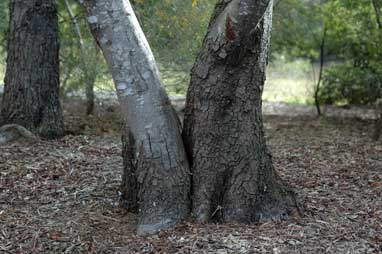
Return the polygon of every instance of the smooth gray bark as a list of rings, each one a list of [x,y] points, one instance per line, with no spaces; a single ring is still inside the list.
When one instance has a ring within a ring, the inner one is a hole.
[[[157,66],[147,41],[140,27],[129,1],[125,0],[95,0],[93,1],[81,1],[86,10],[90,27],[105,57],[114,80],[123,117],[126,124],[124,131],[125,144],[124,155],[125,167],[123,193],[129,207],[136,208],[139,212],[138,233],[144,234],[155,232],[173,225],[188,215],[190,202],[189,198],[190,182],[189,167],[181,137],[179,121],[162,86]]]
[[[296,210],[296,203],[293,192],[278,179],[273,167],[270,153],[267,149],[264,137],[261,108],[262,104],[261,97],[264,85],[272,20],[272,0],[220,0],[217,4],[199,55],[192,70],[191,81],[187,96],[183,134],[193,177],[192,210],[198,220],[203,222],[213,220],[228,222],[243,222],[247,223],[272,219],[283,219]]]

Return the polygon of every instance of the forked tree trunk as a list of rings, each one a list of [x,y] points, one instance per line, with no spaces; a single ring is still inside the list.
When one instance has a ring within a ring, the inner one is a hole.
[[[185,112],[184,129],[183,133],[193,176],[193,213],[199,221],[216,220],[226,222],[251,222],[272,219],[282,219],[297,208],[294,193],[280,181],[275,173],[270,154],[267,149],[263,131],[261,98],[264,85],[272,18],[272,0],[236,0],[228,1],[220,0],[216,6],[202,49],[192,70],[191,83],[188,92]]]
[[[130,208],[139,210],[138,233],[142,234],[155,232],[173,225],[189,214],[189,197],[190,181],[189,168],[181,137],[179,121],[161,84],[158,69],[146,39],[139,25],[129,1],[125,0],[91,0],[82,2],[86,9],[91,30],[103,52],[113,77],[126,126],[124,133],[125,140],[124,159],[124,195]]]
[[[23,126],[34,133],[47,138],[54,138],[63,135],[63,122],[62,113],[59,100],[59,60],[58,25],[56,5],[55,0],[11,0],[9,4],[10,13],[7,66],[6,70],[4,94],[1,107],[0,124],[18,124]]]

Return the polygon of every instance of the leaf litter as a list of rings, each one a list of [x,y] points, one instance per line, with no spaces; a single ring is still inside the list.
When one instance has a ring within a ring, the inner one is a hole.
[[[119,127],[118,112],[114,112],[114,116],[109,116],[112,109],[98,116],[89,118],[80,118],[67,112],[67,125],[77,135],[68,135],[60,140],[29,143],[20,141],[0,147],[0,253],[193,253],[274,253],[382,253],[382,143],[370,141],[371,121],[342,118],[326,118],[320,119],[304,116],[265,116],[265,127],[276,170],[284,180],[294,188],[305,209],[304,218],[292,218],[288,221],[261,223],[252,225],[232,224],[197,224],[191,219],[169,230],[150,236],[139,236],[135,235],[136,216],[125,211],[119,204],[119,188],[122,170],[121,145],[118,131]]]

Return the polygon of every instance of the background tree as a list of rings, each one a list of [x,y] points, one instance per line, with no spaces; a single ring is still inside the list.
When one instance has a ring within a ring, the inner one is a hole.
[[[86,98],[85,109],[86,115],[94,113],[97,97],[102,97],[105,92],[110,94],[112,91],[112,80],[107,65],[94,40],[89,30],[86,17],[79,4],[75,1],[59,1],[58,6],[59,13],[60,43],[60,95],[64,102],[69,102],[74,99],[79,99]],[[71,11],[71,14],[68,10],[68,7]]]
[[[131,6],[128,0],[99,0],[95,1],[84,1],[83,5],[86,10],[90,27],[105,57],[114,80],[123,117],[126,124],[124,134],[126,144],[124,154],[124,196],[130,209],[139,211],[138,233],[142,234],[155,232],[173,225],[188,215],[190,202],[189,197],[190,183],[189,168],[181,137],[179,121],[163,88],[160,79],[158,70],[152,53]]]
[[[83,77],[82,80],[85,84],[86,104],[86,114],[89,115],[94,113],[94,106],[95,100],[94,85],[97,77],[98,71],[96,60],[98,53],[96,47],[88,46],[85,43],[81,30],[81,26],[78,18],[74,13],[69,0],[64,0],[65,7],[71,20],[73,32],[75,37],[76,37],[80,53],[80,57],[79,57],[81,69],[83,73]]]
[[[0,52],[5,51],[6,49],[6,43],[8,23],[8,1],[2,1],[0,4]]]
[[[337,0],[328,2],[326,19],[330,27],[328,30],[336,45],[336,54],[341,61],[329,67],[324,74],[323,86],[319,94],[320,99],[322,103],[342,105],[350,105],[376,107],[377,118],[381,120],[380,103],[382,96],[382,65],[380,60],[382,57],[382,38],[378,22],[378,14],[375,10],[373,3],[379,3],[372,1],[359,1]],[[380,120],[377,120],[374,139],[377,139]]]
[[[54,138],[63,135],[63,122],[59,99],[59,60],[58,25],[56,4],[54,0],[43,1],[41,0],[27,1],[11,0],[9,3],[9,11],[10,17],[9,24],[8,51],[4,93],[2,100],[0,119],[0,124],[6,124],[13,123],[21,125],[41,136],[48,138]]]
[[[191,81],[187,96],[183,135],[191,165],[193,180],[193,212],[199,221],[208,221],[212,219],[228,222],[250,222],[262,220],[286,218],[296,207],[294,193],[279,180],[273,167],[270,153],[267,149],[263,131],[262,114],[262,93],[264,84],[272,20],[273,1],[261,0],[257,1],[247,0],[238,0],[226,1],[220,0],[216,6],[200,53],[192,70]]]
[[[283,54],[290,58],[304,58],[308,59],[312,67],[312,73],[314,85],[312,95],[318,115],[321,115],[320,100],[319,95],[322,82],[326,58],[328,55],[332,54],[335,47],[328,31],[330,26],[326,17],[329,12],[327,8],[327,0],[316,0],[312,1],[306,0],[280,0],[275,7],[274,30],[272,36],[272,47],[271,52],[274,54]]]

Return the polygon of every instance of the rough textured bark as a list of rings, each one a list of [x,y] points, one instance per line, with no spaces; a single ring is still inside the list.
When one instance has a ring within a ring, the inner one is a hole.
[[[96,0],[82,2],[86,9],[91,30],[103,52],[113,77],[126,126],[124,130],[125,145],[124,154],[124,197],[128,206],[139,211],[138,233],[152,233],[173,225],[189,214],[189,196],[190,182],[189,167],[181,137],[179,121],[161,84],[158,69],[151,51],[128,0]]]
[[[272,219],[283,219],[296,210],[296,203],[294,195],[278,178],[272,165],[271,156],[267,149],[263,131],[261,104],[261,97],[264,85],[272,17],[272,0],[239,0],[225,1],[221,0],[217,4],[199,55],[192,70],[191,81],[187,96],[183,134],[193,176],[192,184],[193,212],[199,221],[217,220],[224,222],[242,222],[247,223]]]
[[[39,135],[48,138],[54,138],[63,135],[63,123],[62,112],[60,108],[59,95],[59,60],[58,25],[56,5],[55,0],[10,0],[9,6],[10,10],[8,52],[4,91],[0,116],[0,124],[7,124],[12,123],[21,125]]]

